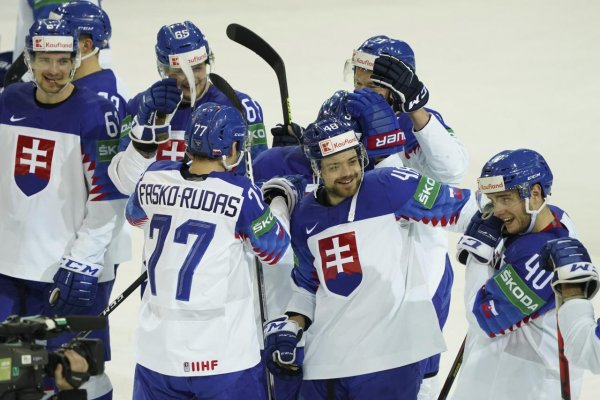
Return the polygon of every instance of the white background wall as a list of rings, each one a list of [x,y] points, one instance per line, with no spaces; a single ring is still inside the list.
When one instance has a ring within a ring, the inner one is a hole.
[[[551,202],[567,210],[577,224],[582,241],[591,249],[593,259],[600,265],[600,252],[598,182],[600,139],[600,54],[597,47],[600,42],[600,2],[580,0],[481,1],[469,0],[390,1],[374,0],[363,2],[334,0],[324,1],[170,0],[105,0],[102,5],[110,15],[113,27],[112,64],[134,93],[142,90],[158,79],[154,55],[155,35],[160,26],[189,19],[198,25],[205,34],[216,55],[216,71],[235,87],[250,94],[263,105],[267,125],[271,126],[282,121],[276,78],[270,67],[255,55],[226,37],[224,28],[234,21],[249,27],[268,41],[281,55],[286,63],[294,121],[305,125],[313,120],[322,101],[336,90],[351,87],[341,79],[344,62],[364,39],[379,33],[408,41],[416,51],[418,75],[431,91],[429,106],[439,110],[470,150],[471,164],[463,185],[472,188],[483,163],[500,150],[527,147],[542,152],[556,175]],[[114,357],[108,368],[115,386],[115,399],[130,398],[133,370],[131,343],[136,318],[137,296],[132,297],[112,315]],[[463,267],[455,265],[456,281],[451,315],[445,333],[449,349],[443,358],[441,376],[443,381],[466,331],[462,300]],[[0,5],[0,52],[13,47],[17,0],[1,0]],[[114,294],[120,293],[138,275],[140,262],[140,235],[134,241],[134,260],[121,266]],[[600,377],[587,374],[582,399],[596,399],[600,390]],[[451,249],[457,239],[451,237]]]

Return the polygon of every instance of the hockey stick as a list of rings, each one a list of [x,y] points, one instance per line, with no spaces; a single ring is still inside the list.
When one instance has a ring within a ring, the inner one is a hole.
[[[466,341],[466,335],[452,365],[442,388],[438,397],[438,400],[445,400],[447,398],[453,383],[461,367],[463,358]]]
[[[223,77],[210,72],[209,77],[211,81],[234,105],[241,113],[245,121],[246,119],[245,110],[235,91]],[[257,256],[254,257],[257,277],[257,284],[258,290],[261,321],[263,325],[267,320],[267,310],[266,293],[262,265]],[[269,400],[275,399],[274,386],[274,379],[271,373],[267,369],[268,396]],[[248,178],[254,183],[251,155],[249,150],[248,152],[246,161]]]
[[[246,114],[243,106],[235,91],[224,78],[214,73],[210,73],[209,76],[211,83],[220,91],[231,101],[235,108],[239,110],[242,114],[245,121],[246,119]]]
[[[115,309],[132,293],[146,280],[148,275],[146,270],[122,293],[105,308],[98,316],[101,317],[105,317],[109,315]],[[92,331],[86,331],[80,332],[77,336],[77,338],[83,338],[88,336]]]
[[[280,96],[283,115],[284,125],[290,126],[292,121],[291,108],[289,98],[285,66],[283,61],[279,54],[263,39],[255,33],[242,25],[232,23],[227,27],[226,32],[227,36],[232,40],[251,50],[268,63],[275,72],[277,77],[280,91]]]
[[[24,51],[18,57],[11,65],[5,75],[3,85],[5,87],[13,83],[20,82],[23,76],[28,72],[28,68],[25,62],[24,57]]]

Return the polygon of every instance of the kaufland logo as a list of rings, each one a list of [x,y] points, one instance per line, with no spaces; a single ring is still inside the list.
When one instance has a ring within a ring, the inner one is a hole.
[[[356,146],[358,142],[355,132],[349,131],[334,137],[319,142],[319,146],[323,157],[335,153],[345,150],[352,147]]]
[[[194,66],[200,64],[204,62],[208,59],[208,56],[205,45],[200,48],[189,52],[188,52],[170,56],[170,67],[180,67],[180,63],[184,60],[188,66]]]
[[[352,64],[358,67],[369,70],[373,70],[376,56],[356,50],[354,49],[352,59]]]
[[[32,38],[33,48],[34,51],[54,51],[73,52],[73,38],[69,36],[35,36]]]
[[[505,187],[504,180],[502,176],[495,176],[491,177],[486,177],[478,178],[478,188],[481,192],[486,193],[492,193],[496,192],[505,191]]]
[[[171,55],[170,57],[169,55],[170,66],[174,67],[178,67],[180,66],[179,59],[179,55]]]

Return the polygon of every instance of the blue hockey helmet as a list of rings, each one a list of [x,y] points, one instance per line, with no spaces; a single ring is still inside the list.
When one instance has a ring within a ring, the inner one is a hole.
[[[29,30],[29,34],[26,36],[25,55],[25,59],[29,69],[32,69],[32,64],[35,58],[35,53],[42,52],[53,52],[70,53],[73,63],[71,74],[71,80],[74,75],[75,71],[79,66],[81,62],[80,52],[78,46],[79,30],[66,20],[40,19],[33,23]]]
[[[248,136],[248,128],[241,113],[233,107],[209,102],[201,105],[193,111],[185,132],[185,142],[187,146],[187,152],[191,154],[213,159],[222,159],[225,168],[228,170],[238,165],[241,160],[244,153],[244,144]],[[238,143],[237,149],[239,153],[239,157],[236,163],[231,165],[226,164],[225,160],[230,154],[233,147],[233,143]]]
[[[360,140],[360,134],[354,131],[352,124],[335,116],[326,116],[308,125],[302,136],[302,144],[305,155],[310,160],[313,171],[318,178],[320,175],[320,162],[323,158],[337,154],[350,149],[356,149],[365,167],[368,163],[366,152]]]
[[[358,124],[347,112],[345,106],[348,96],[348,92],[344,90],[338,90],[329,98],[321,105],[317,118],[317,121],[330,116],[336,117],[351,124],[353,130],[358,132],[360,130]]]
[[[516,150],[506,150],[497,154],[488,161],[484,166],[478,181],[478,187],[479,191],[485,194],[498,192],[513,189],[517,189],[521,198],[526,199],[530,198],[530,188],[535,184],[539,184],[542,188],[542,193],[545,198],[551,194],[551,188],[553,180],[553,175],[547,163],[542,155],[533,150],[525,149],[518,149]]]
[[[416,70],[416,65],[414,52],[407,42],[390,38],[384,35],[378,35],[368,39],[364,42],[353,52],[352,65],[358,67],[369,70],[373,70],[374,59],[383,54],[390,55],[411,66],[413,70]]]
[[[214,62],[207,40],[198,27],[188,20],[181,23],[176,23],[161,27],[157,34],[157,42],[155,48],[157,59],[157,65],[159,74],[163,78],[169,77],[172,72],[183,73],[189,85],[190,91],[190,101],[192,108],[197,97],[196,79],[194,75],[195,68],[201,68],[204,63],[211,64]]]
[[[69,21],[80,30],[80,34],[85,34],[90,36],[95,47],[99,49],[103,49],[108,47],[109,41],[112,31],[110,20],[106,12],[94,4],[88,1],[77,1],[64,4],[49,13],[49,18],[54,19],[64,19]]]
[[[163,65],[170,66],[178,66],[173,64],[174,57],[179,62],[185,61],[192,66],[204,62],[210,63],[212,56],[208,42],[204,35],[196,25],[189,21],[185,21],[182,23],[177,23],[162,26],[157,34],[157,40],[155,50],[158,62]],[[179,60],[178,57],[185,54],[188,58],[184,60]]]

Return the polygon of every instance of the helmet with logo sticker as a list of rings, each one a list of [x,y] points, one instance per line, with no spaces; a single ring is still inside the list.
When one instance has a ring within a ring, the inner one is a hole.
[[[415,56],[413,50],[406,42],[390,38],[384,35],[378,35],[368,39],[359,46],[353,53],[352,65],[369,70],[373,70],[373,63],[375,58],[383,54],[390,55],[411,66],[413,70],[416,70]]]
[[[323,158],[337,154],[350,149],[355,149],[363,163],[364,168],[368,163],[368,159],[364,147],[360,141],[360,134],[354,131],[352,124],[338,117],[332,116],[325,116],[325,117],[310,124],[303,133],[302,141],[303,150],[306,156],[310,161],[314,173],[318,176],[320,175],[320,162]]]
[[[78,46],[79,30],[69,22],[65,20],[39,19],[32,25],[26,38],[25,53],[25,60],[29,69],[35,69],[34,64],[36,53],[44,53],[48,52],[63,53],[70,53],[72,62],[72,66],[70,74],[70,80],[74,76],[75,70],[80,66],[81,60],[80,52]]]
[[[546,197],[551,194],[551,188],[553,180],[553,175],[546,161],[541,154],[533,150],[527,149],[519,149],[515,150],[506,150],[497,154],[488,161],[484,166],[478,181],[479,190],[483,193],[491,193],[514,189],[517,189],[521,198],[526,199],[530,197],[530,189],[535,184],[539,184],[542,188],[543,196]]]
[[[204,35],[196,25],[189,21],[185,21],[182,23],[176,23],[161,27],[157,34],[157,40],[155,50],[158,63],[166,66],[170,66],[170,57],[196,51],[197,58],[196,63],[206,62],[210,64],[212,56],[208,42]]]
[[[228,170],[238,165],[244,153],[244,143],[248,136],[247,133],[248,128],[241,113],[233,107],[218,104],[209,102],[201,105],[193,111],[185,132],[185,141],[188,153],[212,159],[222,159],[225,167]],[[231,165],[225,164],[225,159],[230,155],[234,143],[238,143],[237,148],[239,155],[237,162]]]
[[[64,4],[49,13],[50,19],[64,19],[69,21],[80,30],[80,34],[85,34],[90,36],[95,47],[99,49],[103,49],[108,47],[110,37],[112,32],[110,20],[106,12],[94,4],[88,1],[77,1]]]

